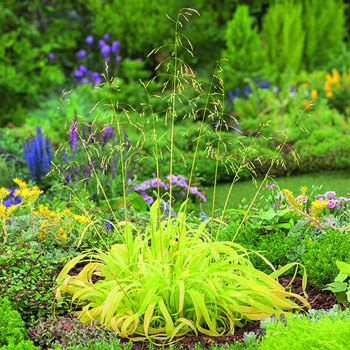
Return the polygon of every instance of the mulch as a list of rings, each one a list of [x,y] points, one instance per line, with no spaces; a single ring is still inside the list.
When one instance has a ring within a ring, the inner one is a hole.
[[[249,322],[244,326],[240,328],[236,328],[234,335],[230,335],[215,337],[211,337],[207,335],[191,336],[187,336],[179,340],[175,343],[177,347],[185,349],[189,348],[192,350],[200,343],[203,349],[208,349],[212,346],[215,345],[219,346],[232,344],[237,341],[241,341],[245,332],[253,332],[257,335],[259,335],[260,329],[260,321],[255,322]],[[322,291],[320,290],[309,282],[307,282],[306,291],[311,308],[317,310],[323,309],[326,310],[331,309],[336,303],[336,296],[330,291]],[[298,294],[303,296],[302,285],[302,276],[296,276],[294,280],[288,288],[287,290],[293,293]],[[138,341],[133,343],[132,350],[140,350],[147,349],[151,342],[147,341]],[[279,282],[283,287],[287,287],[290,283],[292,277],[285,276],[279,278]],[[82,262],[69,272],[70,276],[75,276],[80,272],[84,265]],[[92,282],[94,283],[102,277],[93,275]],[[131,340],[124,338],[120,338],[121,343],[126,343]],[[304,308],[306,312],[308,308]],[[296,302],[300,304],[298,300]]]

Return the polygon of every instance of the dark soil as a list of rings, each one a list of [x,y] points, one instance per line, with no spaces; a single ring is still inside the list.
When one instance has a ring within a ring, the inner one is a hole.
[[[216,345],[218,346],[226,344],[231,344],[242,339],[245,332],[255,332],[258,336],[260,329],[260,321],[255,322],[249,322],[244,327],[235,329],[234,335],[229,335],[217,337],[212,337],[205,335],[200,335],[197,337],[193,337],[189,336],[177,341],[176,345],[178,347],[194,349],[196,344],[200,343],[203,349],[209,349],[210,345]],[[320,291],[318,288],[307,282],[306,291],[311,308],[317,310],[322,309],[327,310],[332,308],[336,304],[335,300],[336,296],[330,291]],[[293,293],[303,296],[302,285],[302,276],[296,276],[292,284],[288,288],[287,290]],[[143,342],[134,342],[132,349],[135,350],[140,350],[147,349],[150,343],[148,340]],[[279,277],[279,283],[284,287],[288,286],[292,278],[293,277]],[[83,265],[79,263],[69,274],[73,276],[79,273],[83,267]],[[92,280],[94,284],[101,277],[93,275]],[[129,342],[129,339],[121,338],[120,337],[121,343]],[[308,308],[304,308],[305,312]],[[296,302],[300,305],[299,301]]]

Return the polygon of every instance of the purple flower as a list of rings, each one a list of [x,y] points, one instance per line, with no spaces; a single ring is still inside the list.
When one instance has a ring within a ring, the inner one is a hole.
[[[185,196],[186,194],[183,190],[182,192],[181,190],[180,195]]]
[[[86,39],[86,43],[90,45],[93,43],[94,39],[92,36],[87,36]]]
[[[81,78],[82,77],[84,73],[82,71],[78,70],[76,70],[74,74],[76,78]]]
[[[178,181],[177,183],[179,186],[185,188],[186,190],[188,186],[186,182],[182,180]]]
[[[141,63],[143,61],[141,60],[143,59],[139,58],[136,60]]]
[[[155,178],[151,180],[151,186],[153,187],[157,187],[158,185],[158,180],[159,179]]]
[[[103,37],[104,39],[105,40],[111,40],[111,36],[107,33],[106,34],[105,33]]]
[[[78,69],[79,69],[79,71],[83,72],[81,73],[86,73],[87,72],[87,68],[82,64],[81,64]]]
[[[192,194],[199,194],[198,188],[196,187],[190,187],[189,192]]]
[[[77,131],[78,127],[77,125],[77,121],[75,121],[71,124],[70,129],[68,136],[68,140],[72,142],[71,150],[74,151],[76,149],[77,137]]]
[[[266,184],[266,188],[270,188],[277,187],[277,185],[273,183],[274,184],[270,185]]]
[[[104,45],[101,49],[101,53],[103,56],[107,56],[110,52],[111,48],[109,45]]]
[[[50,52],[48,55],[48,57],[51,61],[55,60],[55,56],[54,53]]]
[[[144,198],[145,200],[148,204],[152,204],[153,202],[153,198],[149,196],[147,196]]]
[[[80,60],[86,56],[87,55],[87,51],[84,49],[79,50],[76,54],[76,58],[77,56],[78,60]]]
[[[120,62],[122,58],[122,57],[118,55],[115,59],[116,62]]]
[[[105,62],[108,62],[106,63],[110,62],[111,58],[110,57],[106,57],[105,60]]]
[[[94,84],[98,84],[98,83],[102,82],[102,77],[101,79],[100,73],[96,72],[95,72],[91,74],[91,80],[92,80]]]
[[[330,198],[335,199],[336,195],[335,191],[329,191],[325,193],[325,197],[327,198]]]
[[[112,52],[115,53],[119,52],[120,46],[120,42],[118,41],[113,41],[111,49]]]
[[[88,78],[83,78],[80,82],[83,84],[88,84],[90,82]]]
[[[99,40],[99,48],[101,48],[106,45],[106,44],[104,40]]]

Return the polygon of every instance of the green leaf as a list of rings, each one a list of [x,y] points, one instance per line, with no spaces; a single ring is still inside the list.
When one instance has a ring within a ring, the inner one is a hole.
[[[344,274],[350,275],[350,264],[348,264],[344,262],[340,261],[336,261],[336,264],[340,271]]]
[[[347,283],[341,282],[333,282],[329,284],[327,284],[328,288],[325,288],[325,290],[330,290],[334,293],[338,293],[343,292],[347,290]]]

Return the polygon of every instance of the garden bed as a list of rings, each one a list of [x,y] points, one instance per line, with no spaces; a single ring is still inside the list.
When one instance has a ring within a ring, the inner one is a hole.
[[[194,349],[200,344],[202,348],[209,349],[212,345],[219,346],[233,344],[238,341],[242,341],[245,333],[253,332],[259,336],[261,328],[260,321],[255,322],[249,322],[243,327],[235,329],[234,335],[228,335],[217,337],[211,337],[207,335],[191,336],[184,337],[180,339],[175,343],[177,348]],[[309,282],[307,282],[306,291],[311,308],[315,310],[331,310],[336,303],[336,295],[329,290],[325,291],[320,290]],[[290,283],[293,277],[289,276],[283,276],[278,279],[279,283],[288,290],[289,290],[293,293],[303,295],[302,284],[302,276],[296,276],[294,280],[288,288],[286,288]],[[141,350],[146,349],[153,345],[148,341],[138,341],[132,343],[132,350]],[[68,273],[73,277],[78,275],[85,265],[84,263],[80,263]],[[92,274],[92,282],[94,283],[98,280],[103,278]],[[128,343],[130,339],[124,338],[119,338],[122,344]],[[307,307],[303,309],[307,312]],[[299,304],[301,302],[295,301]],[[160,342],[158,345],[162,345]]]

